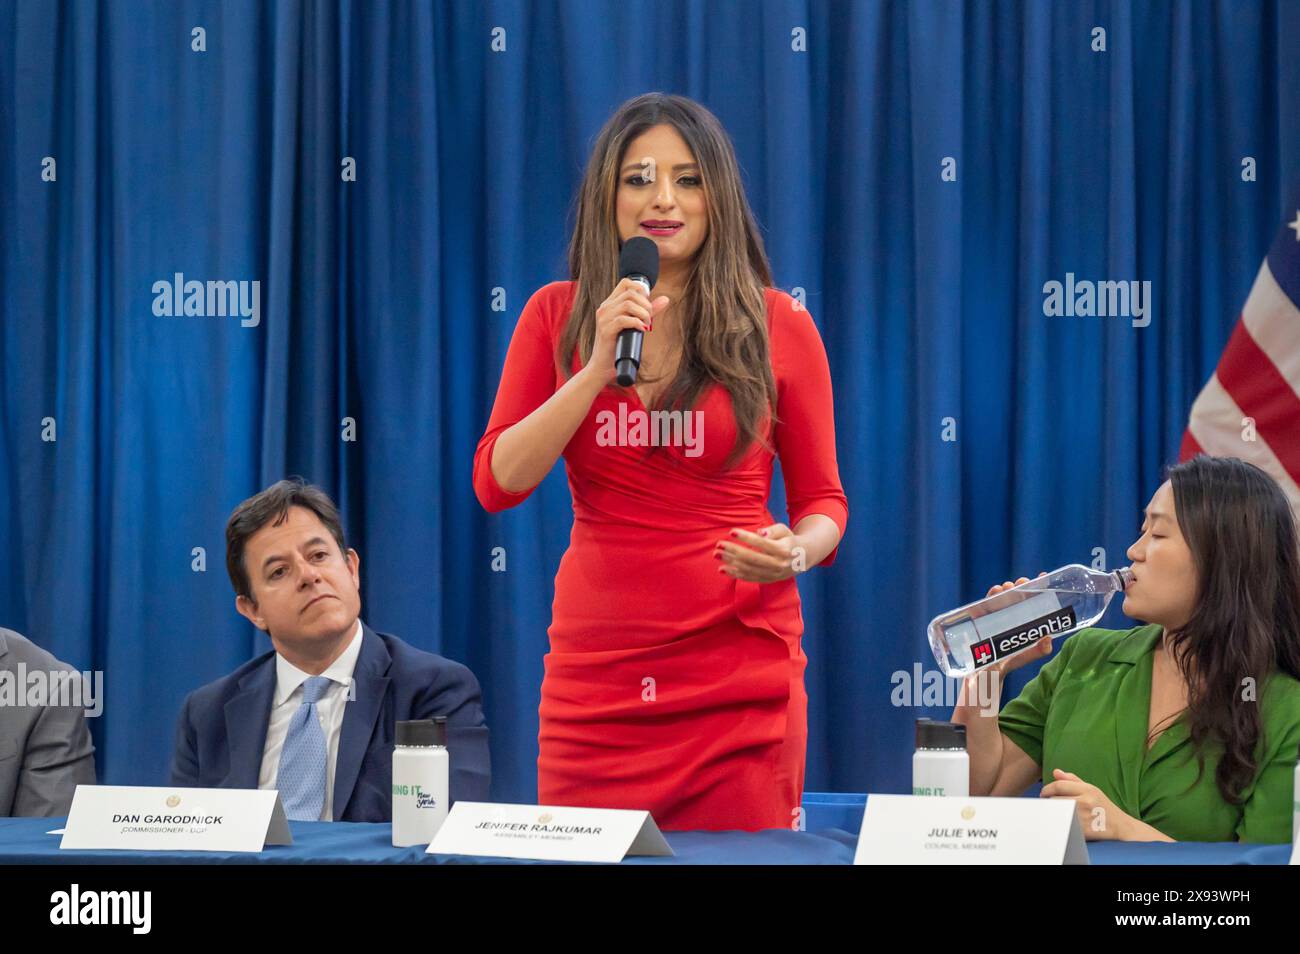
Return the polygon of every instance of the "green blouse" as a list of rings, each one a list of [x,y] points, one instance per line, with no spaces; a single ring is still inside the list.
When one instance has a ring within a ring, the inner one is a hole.
[[[1154,650],[1163,628],[1154,624],[1127,630],[1084,629],[1066,639],[1059,650],[998,716],[1001,731],[1041,767],[1044,785],[1053,780],[1052,769],[1061,768],[1100,788],[1119,809],[1178,841],[1291,843],[1294,771],[1300,746],[1300,682],[1276,670],[1263,683],[1257,694],[1262,710],[1263,735],[1256,748],[1257,774],[1238,807],[1223,800],[1215,782],[1215,771],[1224,747],[1215,740],[1206,744],[1204,774],[1196,784],[1197,760],[1184,713],[1161,733],[1150,750],[1146,750]]]

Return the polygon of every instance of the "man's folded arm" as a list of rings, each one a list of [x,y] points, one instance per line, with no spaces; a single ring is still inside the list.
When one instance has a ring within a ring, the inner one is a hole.
[[[80,706],[50,705],[43,707],[28,736],[13,805],[13,815],[24,817],[50,817],[68,815],[77,785],[96,783],[94,748],[86,721],[85,710]]]

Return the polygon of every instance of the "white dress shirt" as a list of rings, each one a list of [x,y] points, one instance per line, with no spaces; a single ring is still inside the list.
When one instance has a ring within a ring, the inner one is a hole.
[[[315,707],[325,737],[327,750],[326,789],[320,821],[333,820],[333,793],[338,747],[349,688],[362,643],[362,624],[358,618],[355,632],[346,649],[322,674],[332,681]],[[299,669],[277,652],[276,659],[276,685],[259,775],[258,789],[275,789],[280,760],[290,721],[302,703],[303,695],[302,685],[312,675]]]

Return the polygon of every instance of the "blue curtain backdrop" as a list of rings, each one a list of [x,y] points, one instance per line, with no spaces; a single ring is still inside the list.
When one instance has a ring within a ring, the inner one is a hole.
[[[471,665],[484,686],[498,800],[534,799],[538,695],[554,575],[572,519],[562,465],[523,507],[490,517],[476,505],[469,477],[514,322],[529,294],[564,271],[573,196],[595,132],[620,101],[651,89],[687,94],[713,109],[733,137],[780,288],[802,291],[830,352],[849,526],[836,566],[803,576],[810,704],[808,790],[907,791],[914,718],[948,714],[946,705],[917,708],[897,673],[934,672],[923,629],[932,616],[1016,575],[1095,558],[1120,566],[1164,465],[1175,458],[1190,403],[1213,367],[1278,224],[1288,186],[1300,169],[1300,2],[451,2],[0,2],[0,619],[80,668],[105,670],[106,713],[94,722],[101,781],[147,785],[165,780],[181,698],[270,646],[236,614],[224,568],[223,523],[235,503],[278,478],[299,472],[336,495],[362,561],[364,616],[372,625]],[[1151,320],[1045,316],[1043,284],[1076,279],[1151,281]],[[185,279],[260,282],[260,318],[155,316],[153,284]],[[505,547],[507,571],[492,572],[493,547]]]

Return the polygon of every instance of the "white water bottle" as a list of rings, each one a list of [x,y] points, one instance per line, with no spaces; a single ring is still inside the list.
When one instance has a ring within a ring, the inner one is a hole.
[[[1033,647],[1044,636],[1064,635],[1094,624],[1103,614],[1114,595],[1130,586],[1134,576],[1128,567],[1108,572],[1073,564],[937,616],[927,627],[931,649],[942,671],[949,677],[964,677],[980,669]]]
[[[430,844],[446,817],[449,807],[449,756],[446,746],[446,716],[440,716],[430,720],[396,721],[392,774],[392,843],[396,848]]]
[[[916,720],[916,750],[913,757],[913,795],[967,797],[969,793],[969,758],[966,746],[966,726],[923,718]]]

